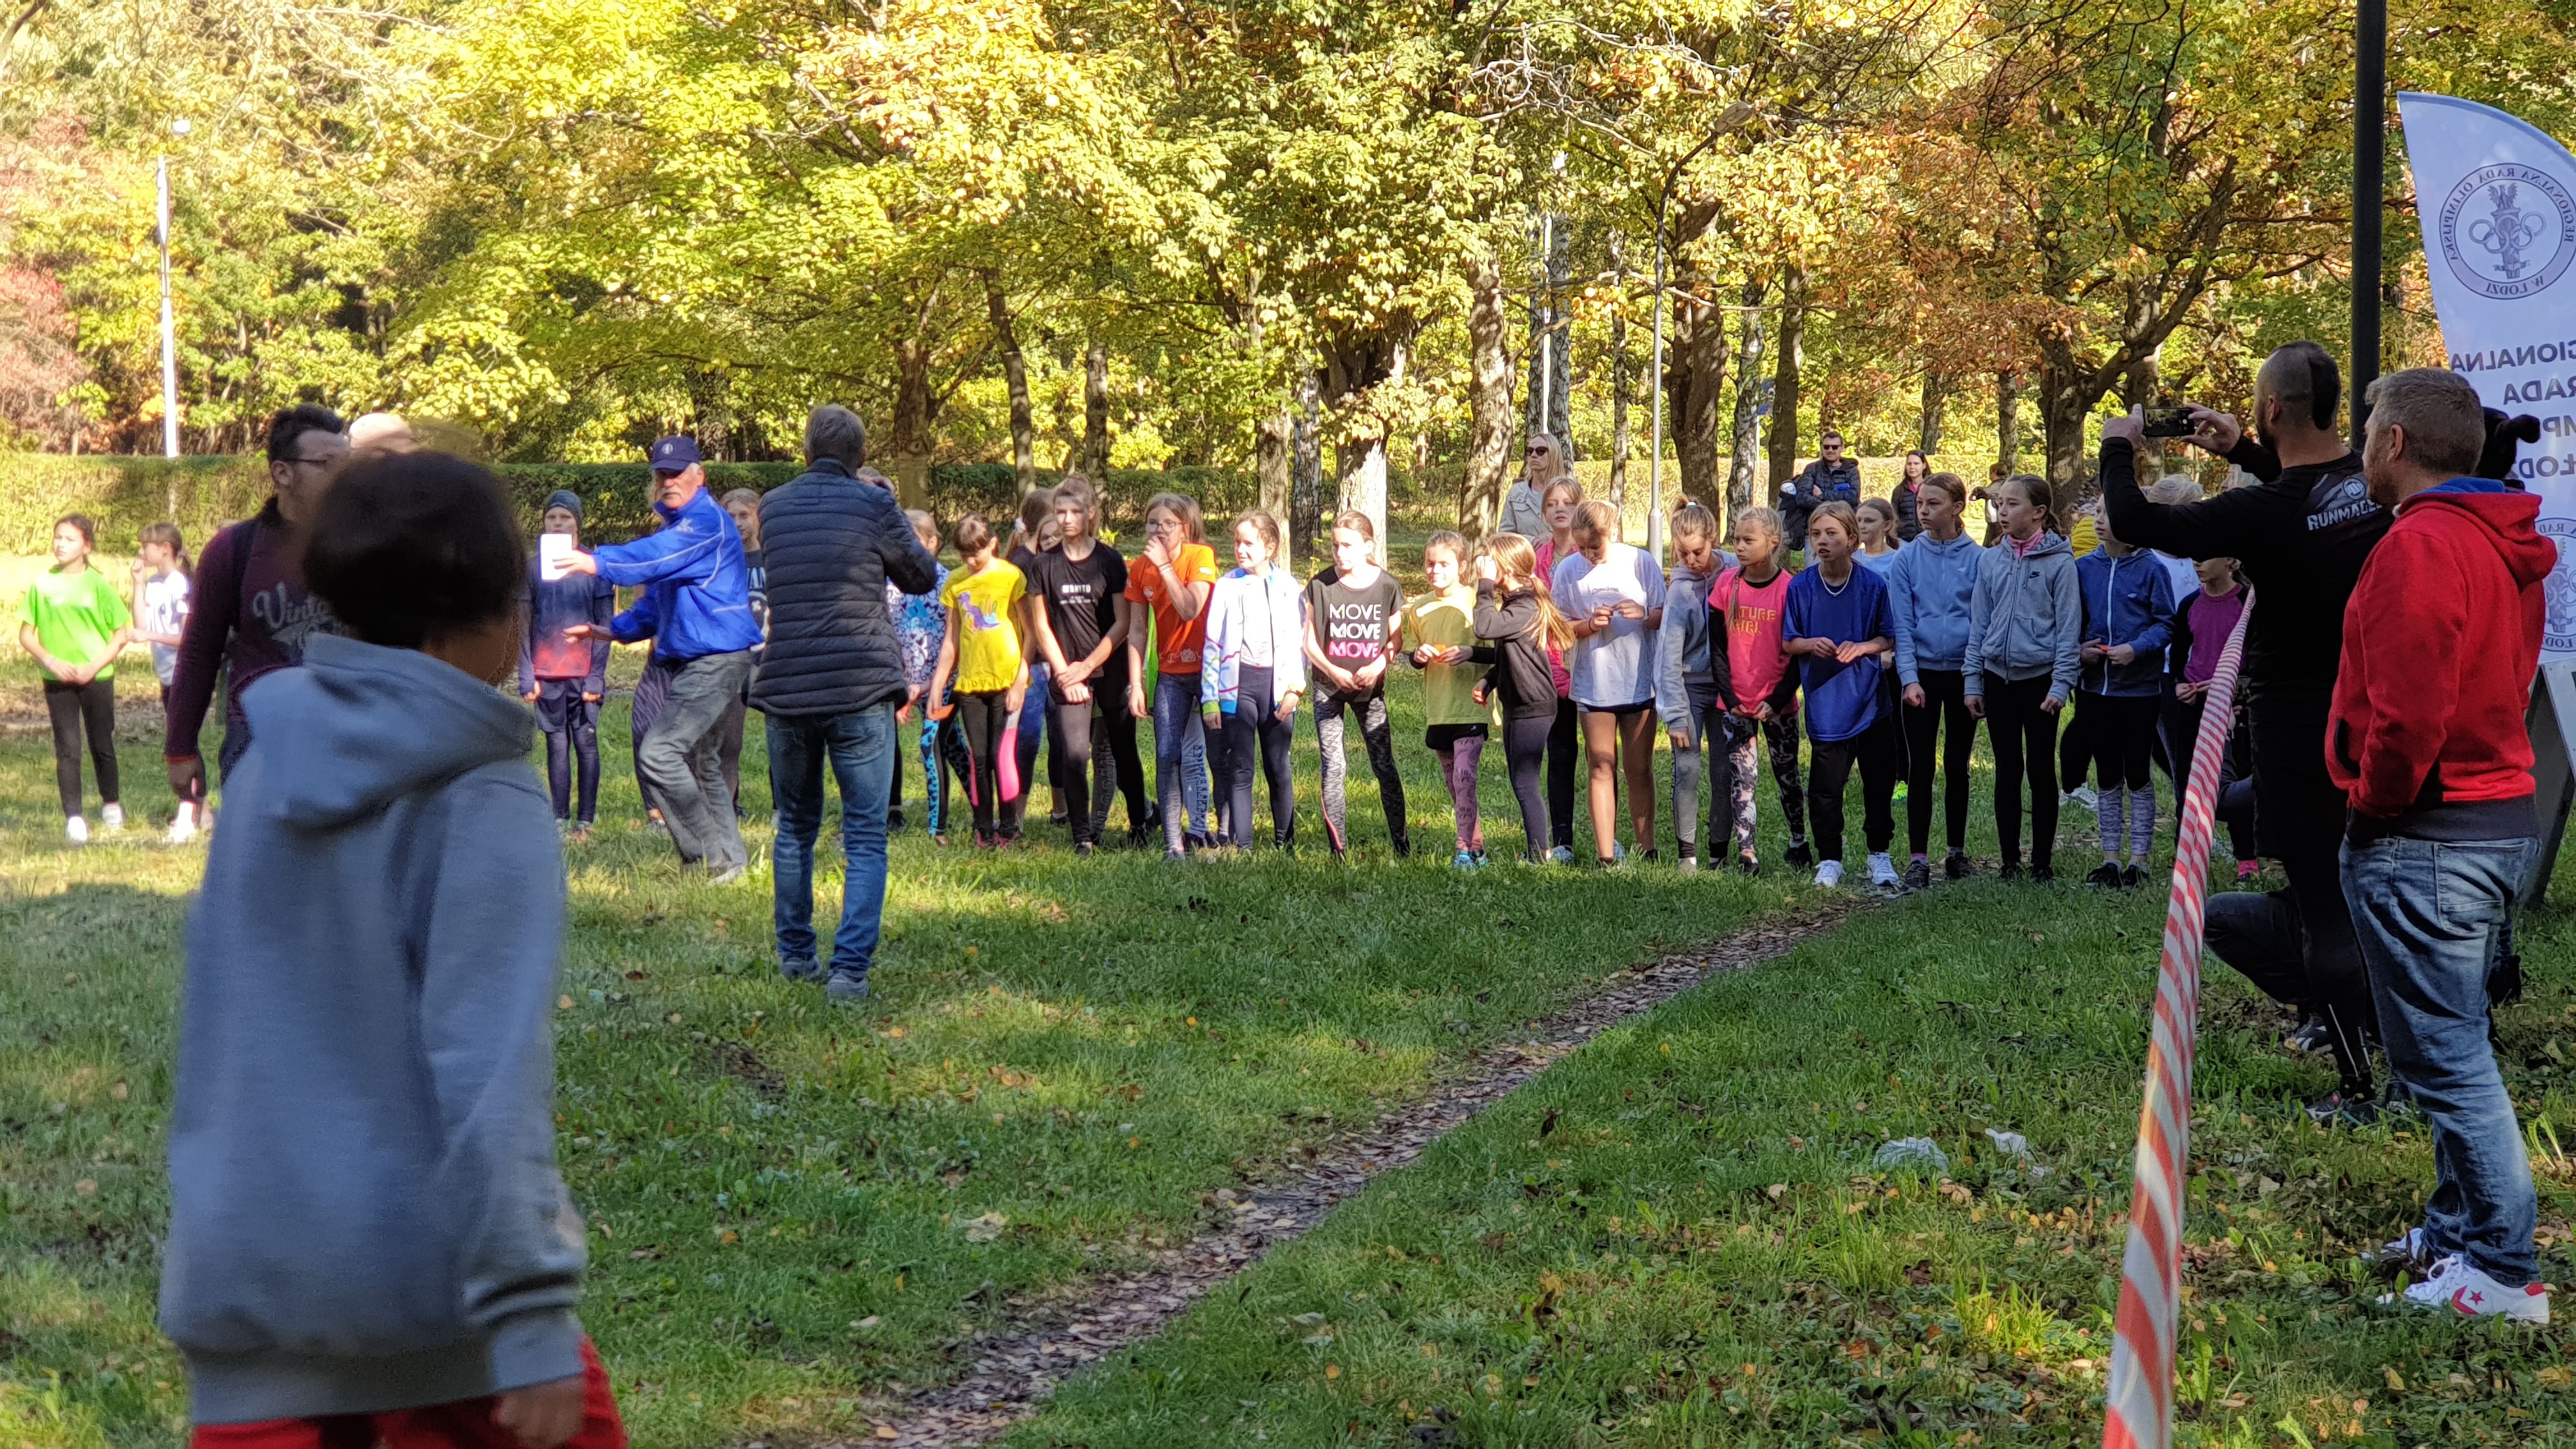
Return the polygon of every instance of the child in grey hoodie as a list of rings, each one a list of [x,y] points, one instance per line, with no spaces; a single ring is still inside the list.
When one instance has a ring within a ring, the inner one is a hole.
[[[190,925],[169,1158],[172,1207],[160,1316],[187,1361],[200,1444],[319,1443],[314,1420],[339,1419],[355,1442],[623,1446],[606,1378],[573,1313],[586,1257],[582,1229],[553,1163],[551,1033],[564,912],[563,870],[550,804],[529,760],[534,721],[528,707],[492,686],[516,665],[524,545],[497,483],[478,466],[442,454],[409,452],[361,462],[325,496],[302,553],[307,585],[355,637],[314,636],[300,668],[276,672],[244,698],[258,738],[227,781],[228,808]]]
[[[2004,535],[1983,553],[1971,596],[1970,621],[1963,662],[1963,689],[1970,714],[1986,719],[1997,773],[1994,800],[2004,879],[2021,877],[2020,819],[2022,778],[2029,777],[2032,822],[2031,879],[2050,881],[2059,802],[2055,746],[2058,718],[2076,684],[2084,615],[2072,552],[2065,540],[2045,528],[2051,494],[2044,479],[2018,474],[1989,489],[1989,510]]]

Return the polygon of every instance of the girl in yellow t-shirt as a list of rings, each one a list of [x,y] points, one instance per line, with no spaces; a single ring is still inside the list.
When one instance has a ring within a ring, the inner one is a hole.
[[[1440,760],[1442,777],[1453,802],[1457,848],[1452,865],[1470,871],[1487,863],[1477,794],[1481,757],[1490,732],[1491,707],[1477,699],[1478,674],[1470,664],[1478,646],[1472,625],[1477,593],[1460,580],[1466,541],[1456,532],[1440,531],[1426,540],[1423,563],[1429,584],[1427,593],[1409,602],[1401,612],[1399,651],[1425,676],[1426,745]]]
[[[975,845],[990,848],[1018,840],[1024,799],[1009,722],[1021,705],[1029,680],[1025,644],[1026,580],[1020,569],[998,556],[994,533],[981,514],[969,514],[957,524],[953,537],[964,563],[944,583],[939,594],[947,622],[934,674],[924,696],[931,719],[942,722],[953,712],[960,716],[967,742]]]

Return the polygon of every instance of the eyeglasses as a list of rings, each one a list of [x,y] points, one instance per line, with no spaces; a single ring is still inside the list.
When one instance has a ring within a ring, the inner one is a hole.
[[[315,458],[299,456],[279,459],[274,461],[291,465],[329,466],[336,459],[330,458]]]

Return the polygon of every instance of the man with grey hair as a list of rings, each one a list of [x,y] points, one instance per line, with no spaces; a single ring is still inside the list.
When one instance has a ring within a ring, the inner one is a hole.
[[[936,567],[891,492],[862,481],[866,433],[857,415],[842,406],[816,407],[805,430],[806,472],[761,498],[760,519],[768,582],[769,636],[750,702],[764,713],[776,823],[773,868],[774,923],[780,972],[791,980],[825,979],[828,999],[846,1005],[864,1000],[880,930],[885,881],[888,798],[897,761],[895,707],[907,697],[900,648],[887,607],[888,585],[919,594],[935,583]],[[814,854],[822,815],[827,761],[841,797],[845,875],[843,909],[826,965],[812,927]]]
[[[2269,897],[2235,892],[2212,899],[2205,929],[2212,952],[2257,982],[2295,982],[2292,999],[2316,1010],[2316,1022],[2293,1040],[2330,1050],[2341,1078],[2335,1091],[2309,1104],[2318,1121],[2362,1122],[2379,1112],[2365,1048],[2373,1016],[2369,982],[2343,895],[2337,859],[2343,799],[2325,769],[2326,720],[2333,694],[2346,600],[2390,518],[2366,493],[2360,464],[2335,427],[2341,380],[2333,358],[2317,343],[2301,341],[2276,349],[2258,372],[2252,433],[2227,414],[2195,407],[2193,442],[2267,481],[2196,502],[2160,505],[2143,496],[2135,475],[2144,444],[2142,411],[2103,424],[2100,475],[2110,528],[2125,543],[2198,560],[2230,556],[2254,588],[2243,666],[2259,851],[2282,862],[2288,888]]]
[[[2538,1324],[2549,1322],[2548,1289],[2537,1281],[2534,1189],[2515,1112],[2490,1048],[2489,978],[2501,959],[2518,890],[2541,841],[2525,713],[2543,636],[2542,584],[2557,563],[2557,547],[2537,532],[2538,498],[2473,474],[2487,438],[2479,398],[2469,382],[2444,368],[2413,368],[2373,383],[2363,463],[2371,497],[2396,515],[2348,601],[2326,763],[2350,805],[2341,852],[2342,879],[2373,986],[2388,1064],[2431,1126],[2436,1180],[2422,1220],[2382,1255],[2417,1279],[2402,1295],[2409,1305]]]

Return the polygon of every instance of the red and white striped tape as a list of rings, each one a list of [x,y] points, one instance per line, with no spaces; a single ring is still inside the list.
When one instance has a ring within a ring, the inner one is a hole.
[[[2180,820],[2136,1146],[2134,1187],[2108,1382],[2103,1449],[2167,1449],[2171,1442],[2178,1294],[2205,902],[2220,764],[2229,738],[2245,633],[2255,604],[2251,595],[2224,648],[2207,692]]]

